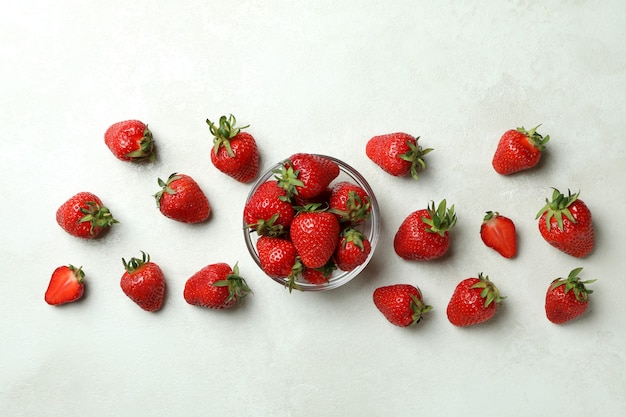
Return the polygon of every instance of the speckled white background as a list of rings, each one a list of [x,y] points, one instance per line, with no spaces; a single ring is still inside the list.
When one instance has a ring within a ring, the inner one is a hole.
[[[0,414],[4,416],[456,416],[626,416],[626,317],[623,309],[625,220],[623,215],[626,154],[623,125],[626,84],[626,3],[619,1],[395,1],[391,2],[323,1],[127,1],[89,2],[5,1],[0,19],[0,127],[2,167],[0,317]],[[298,151],[332,154],[359,169],[376,192],[383,217],[382,236],[372,262],[357,280],[328,293],[289,293],[261,273],[246,252],[239,219],[249,188],[217,172],[210,163],[211,138],[204,119],[233,113],[259,141],[263,168]],[[585,260],[574,259],[548,246],[539,235],[534,217],[552,188],[577,191],[592,210],[597,232],[597,249]],[[408,263],[395,256],[391,240],[407,213],[444,198],[455,204],[459,219],[449,257],[430,263]],[[255,292],[241,309],[215,312],[186,305],[181,295],[185,280],[207,263],[237,262]],[[365,143],[372,135],[402,130],[421,137],[422,145],[435,148],[419,183],[386,175],[365,156]],[[444,309],[457,281],[484,271],[508,298],[495,319],[476,328],[458,329],[448,323]],[[151,196],[157,191],[157,179],[176,171],[192,175],[206,191],[214,211],[208,224],[180,225],[160,215]],[[102,240],[82,242],[64,233],[53,220],[56,209],[69,196],[84,189],[97,193],[120,221]],[[498,138],[506,129],[538,125],[552,138],[538,168],[512,177],[499,177],[489,164]],[[139,255],[140,249],[149,253],[165,272],[169,290],[164,309],[155,315],[142,311],[120,292],[121,258]],[[543,298],[550,281],[582,265],[584,278],[597,278],[588,315],[567,325],[555,326],[544,317]],[[370,300],[375,287],[399,282],[416,283],[435,310],[418,326],[403,330],[387,323]],[[136,117],[148,123],[157,141],[159,157],[154,165],[126,165],[111,156],[101,137],[110,123]],[[508,261],[482,245],[477,231],[486,210],[498,210],[517,222],[520,256]],[[68,263],[84,266],[88,291],[82,301],[58,309],[42,301],[53,268]]]

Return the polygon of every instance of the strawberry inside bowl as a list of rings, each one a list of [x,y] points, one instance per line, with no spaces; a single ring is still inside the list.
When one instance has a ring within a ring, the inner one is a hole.
[[[378,241],[380,229],[379,207],[372,189],[361,174],[345,162],[326,155],[299,153],[279,162],[261,174],[253,186],[246,200],[243,216],[244,236],[246,245],[255,262],[270,278],[291,290],[318,291],[334,289],[352,280],[366,267],[372,257]]]

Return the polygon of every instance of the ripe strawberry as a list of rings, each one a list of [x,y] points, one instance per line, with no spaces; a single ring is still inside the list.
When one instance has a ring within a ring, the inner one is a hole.
[[[537,126],[529,131],[527,131],[522,127],[515,130],[512,129],[505,132],[499,141],[498,145],[492,160],[492,164],[497,173],[503,175],[507,175],[534,167],[539,161],[546,144],[549,140],[549,135],[545,137],[536,132]]]
[[[159,178],[157,183],[163,188],[154,195],[158,207],[163,215],[174,220],[186,223],[197,223],[205,221],[209,217],[211,209],[209,202],[206,196],[194,179],[187,175],[183,174],[173,173],[169,177],[166,183]]]
[[[319,268],[324,266],[330,259],[334,252],[339,240],[340,227],[336,216],[330,212],[324,211],[315,211],[316,206],[310,206],[297,214],[293,219],[290,230],[290,236],[304,266],[311,268]]]
[[[239,269],[236,263],[233,269],[226,263],[217,263],[206,266],[192,276],[186,281],[184,289],[184,298],[186,302],[192,305],[213,309],[228,309],[241,302],[251,291],[246,282],[239,274]]]
[[[336,268],[333,262],[329,262],[327,265],[321,268],[311,269],[313,268],[304,268],[301,273],[304,280],[312,284],[317,285],[323,285],[327,283],[331,277],[333,272]]]
[[[146,160],[153,162],[155,158],[153,136],[147,125],[138,120],[126,120],[112,125],[107,129],[104,135],[104,140],[106,145],[117,158],[123,161],[141,161]]]
[[[138,306],[147,311],[156,311],[161,309],[165,295],[165,278],[159,266],[153,262],[150,262],[150,256],[142,251],[140,259],[132,257],[128,262],[122,257],[125,271],[120,280],[120,286],[126,296],[135,302]]]
[[[283,167],[275,172],[277,175],[279,185],[287,191],[289,198],[293,196],[297,196],[302,199],[311,199],[316,197],[321,193],[325,191],[329,185],[339,174],[340,170],[336,162],[327,157],[319,155],[303,153],[297,153],[288,158],[285,162]]]
[[[246,226],[252,230],[256,230],[259,235],[266,235],[277,236],[286,232],[295,214],[294,208],[289,202],[282,199],[287,195],[286,190],[278,186],[278,182],[274,180],[270,180],[261,184],[247,202],[244,208],[244,221]]]
[[[445,198],[443,199],[435,210],[434,202],[425,209],[418,210],[408,215],[399,227],[394,239],[394,248],[396,253],[402,258],[406,260],[430,260],[438,258],[442,256],[448,251],[450,243],[449,231],[456,225],[456,216],[454,212],[454,204],[447,210]]]
[[[49,305],[59,305],[72,302],[82,298],[84,291],[84,273],[81,267],[77,268],[71,265],[66,266],[60,266],[53,271],[44,299]]]
[[[588,306],[588,294],[594,292],[586,289],[585,285],[597,281],[595,280],[580,281],[578,275],[584,268],[576,268],[570,272],[567,278],[558,278],[554,280],[548,289],[546,295],[545,307],[547,319],[556,324],[561,324],[574,319],[578,317],[584,313]]]
[[[348,228],[341,231],[340,239],[333,257],[338,269],[345,271],[351,271],[366,261],[371,251],[371,244],[364,234],[358,230],[353,228]]]
[[[369,217],[371,209],[369,197],[364,189],[358,185],[347,181],[342,181],[332,185],[330,196],[328,202],[330,210],[337,215],[340,223],[348,223],[355,226],[360,224]]]
[[[546,205],[537,213],[539,231],[544,239],[552,246],[572,256],[581,258],[586,256],[594,249],[594,231],[591,212],[583,201],[578,198],[579,193],[572,195],[568,189],[568,197],[561,194],[558,189],[554,189],[551,202],[546,198]]]
[[[478,278],[468,278],[461,281],[456,287],[447,307],[447,315],[449,320],[453,325],[463,327],[469,326],[481,323],[493,317],[496,312],[498,306],[504,297],[500,296],[497,287],[491,282],[487,276],[480,274]]]
[[[419,137],[416,138],[406,133],[398,132],[396,133],[386,134],[372,137],[366,144],[366,156],[388,173],[394,176],[405,176],[410,172],[412,177],[417,180],[419,172],[425,169],[426,165],[423,157],[434,149],[423,149],[418,144]]]
[[[211,132],[214,136],[214,145],[211,155],[211,160],[213,164],[218,170],[243,183],[249,183],[257,176],[259,165],[259,155],[256,142],[253,136],[240,130],[250,127],[248,125],[243,127],[236,127],[236,118],[231,114],[229,117],[223,116],[219,119],[219,128],[207,118],[206,122],[209,126]]]
[[[516,230],[515,225],[512,220],[496,212],[488,211],[483,220],[480,230],[480,236],[485,245],[495,250],[501,255],[506,258],[511,258],[515,256],[517,248],[516,235]]]
[[[95,195],[89,192],[80,192],[73,196],[60,206],[56,213],[56,221],[65,231],[74,236],[87,239],[91,239],[97,237],[102,232],[107,229],[113,224],[119,222],[112,215],[108,208],[103,206],[102,201]]]
[[[268,276],[275,278],[280,278],[292,276],[297,263],[297,252],[294,245],[290,240],[282,238],[266,236],[261,236],[256,243],[257,250],[261,267]]]
[[[421,291],[415,286],[407,284],[396,284],[392,285],[376,288],[373,294],[373,301],[375,305],[390,323],[402,327],[407,327],[420,321],[424,314],[431,310],[432,307],[423,303]]]

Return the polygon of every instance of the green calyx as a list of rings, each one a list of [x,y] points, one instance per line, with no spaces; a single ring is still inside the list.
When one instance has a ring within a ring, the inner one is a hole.
[[[154,195],[157,207],[160,207],[160,202],[163,195],[165,193],[172,195],[177,193],[170,186],[171,183],[181,178],[181,176],[176,173],[172,173],[168,178],[167,181],[164,181],[160,178],[158,178],[158,184],[162,189],[155,194]]]
[[[536,130],[541,124],[528,131],[522,127],[517,128],[516,130],[521,133],[525,135],[529,140],[539,151],[543,151],[545,147],[545,144],[549,141],[550,137],[549,135],[543,136],[536,132]]]
[[[277,175],[273,176],[277,181],[279,187],[283,188],[286,192],[286,196],[280,196],[279,200],[288,202],[291,201],[292,197],[298,195],[297,187],[304,187],[304,183],[299,178],[299,171],[294,169],[291,161],[287,160],[282,164],[281,168],[274,170],[273,173]]]
[[[74,275],[78,283],[82,283],[85,275],[83,269],[82,271],[82,266],[77,268],[71,264],[67,266]]]
[[[568,207],[578,199],[579,193],[573,194],[573,196],[568,188],[568,195],[566,196],[561,193],[558,189],[553,188],[552,201],[546,199],[546,205],[536,214],[536,219],[540,218],[546,212],[545,221],[547,230],[550,231],[551,227],[551,219],[555,217],[559,229],[563,231],[563,216],[564,216],[573,223],[577,223],[570,211]]]
[[[152,132],[146,127],[143,132],[143,136],[139,143],[139,149],[128,153],[125,156],[128,158],[139,161],[142,160],[148,160],[151,162],[155,162],[156,156],[154,150],[154,144]]]
[[[277,219],[278,221],[279,214],[277,213],[265,221],[265,219],[258,219],[257,223],[251,224],[244,226],[250,231],[256,231],[259,236],[278,237],[284,235],[288,232],[287,231],[282,224],[276,224]]]
[[[411,294],[410,297],[411,298],[410,307],[412,311],[412,324],[417,323],[421,320],[424,314],[432,310],[433,306],[427,305],[415,295]]]
[[[299,256],[297,256],[293,266],[292,265],[291,273],[286,277],[287,279],[285,286],[289,291],[290,294],[294,289],[300,291],[303,289],[298,285],[297,281],[297,277],[301,275],[304,269],[304,265],[303,265]]]
[[[225,116],[221,116],[219,120],[219,126],[216,125],[207,118],[206,122],[209,126],[210,130],[214,137],[213,141],[214,143],[213,152],[217,154],[221,145],[225,147],[229,156],[234,158],[234,153],[230,145],[230,140],[239,134],[241,130],[249,127],[249,125],[241,127],[236,127],[236,118],[231,114],[228,118]]]
[[[232,273],[228,275],[225,279],[216,281],[211,285],[218,287],[228,287],[229,294],[226,300],[226,304],[234,300],[238,302],[252,292],[250,288],[247,284],[244,278],[239,275],[239,270],[237,262],[233,268]]]
[[[499,295],[499,291],[495,285],[489,280],[488,276],[484,276],[480,272],[478,277],[479,281],[472,285],[469,289],[482,289],[480,295],[484,300],[484,306],[485,308],[489,307],[492,303],[500,304],[505,297]]]
[[[419,178],[419,172],[423,171],[426,167],[423,157],[434,149],[430,148],[424,149],[420,146],[416,144],[419,139],[419,137],[417,137],[414,144],[412,141],[408,140],[406,142],[410,149],[405,153],[397,156],[402,159],[411,163],[411,168],[410,172],[412,177],[416,180],[420,179]]]
[[[150,262],[150,258],[149,254],[144,253],[146,252],[141,251],[142,255],[141,259],[133,257],[127,262],[123,257],[122,260],[123,264],[126,271],[130,274],[132,274],[143,265]]]
[[[584,302],[588,302],[588,295],[594,291],[586,289],[585,285],[595,282],[595,279],[583,281],[580,281],[579,274],[584,268],[580,267],[572,270],[569,274],[567,278],[558,278],[553,281],[550,290],[554,290],[560,286],[564,286],[563,290],[566,295],[569,291],[573,291],[575,296],[578,301]]]
[[[454,204],[448,208],[446,206],[446,200],[444,199],[439,204],[436,209],[433,201],[427,208],[430,218],[422,217],[421,220],[429,226],[426,230],[433,233],[437,233],[442,236],[444,235],[446,231],[451,230],[456,224],[457,218],[454,212]]]
[[[349,227],[345,229],[340,233],[340,238],[346,238],[342,240],[342,248],[345,248],[346,244],[351,242],[361,250],[361,252],[365,251],[363,241],[367,237],[360,231],[354,228]]]
[[[332,209],[328,210],[340,216],[340,221],[344,223],[348,223],[351,225],[357,225],[368,219],[370,216],[370,201],[369,196],[363,199],[354,191],[349,191],[346,203],[346,210]]]
[[[80,210],[84,215],[79,221],[79,223],[90,222],[90,234],[94,236],[96,227],[101,228],[110,227],[112,224],[119,223],[113,216],[109,209],[93,201],[85,202],[86,208],[81,208]]]

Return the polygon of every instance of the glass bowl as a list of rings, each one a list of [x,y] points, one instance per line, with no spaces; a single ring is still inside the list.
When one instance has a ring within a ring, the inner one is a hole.
[[[301,277],[296,278],[297,289],[303,291],[321,291],[335,289],[347,283],[356,277],[369,263],[374,253],[379,238],[380,228],[380,218],[379,207],[373,191],[363,176],[356,170],[346,163],[333,157],[317,154],[320,156],[333,161],[339,166],[340,173],[329,186],[342,181],[349,181],[363,188],[370,198],[370,217],[357,227],[367,238],[370,242],[371,250],[367,259],[360,265],[350,271],[335,270],[327,282],[323,284],[313,284],[306,281]],[[259,237],[257,233],[248,229],[243,221],[244,239],[248,250],[256,264],[261,268],[261,264],[256,247],[256,242]],[[262,173],[252,187],[246,199],[246,204],[260,185],[269,180],[274,179],[274,171],[281,168],[286,160],[277,163]],[[269,277],[284,286],[289,286],[288,278]]]

